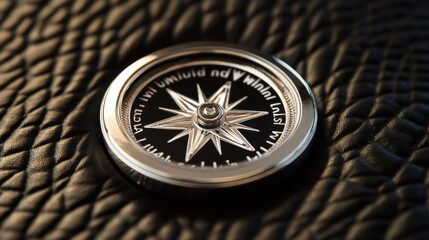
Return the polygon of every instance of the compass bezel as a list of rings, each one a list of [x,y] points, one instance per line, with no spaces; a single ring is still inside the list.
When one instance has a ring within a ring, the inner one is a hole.
[[[317,120],[316,102],[311,90],[299,74],[284,62],[277,58],[269,55],[265,55],[256,51],[232,44],[200,42],[198,43],[184,44],[164,49],[151,54],[136,61],[119,74],[109,87],[102,101],[100,113],[101,130],[110,153],[117,165],[140,185],[145,186],[145,179],[149,178],[160,182],[182,187],[201,189],[222,188],[235,186],[256,181],[274,173],[286,167],[298,159],[309,145],[315,133]],[[208,169],[181,167],[163,162],[138,148],[130,139],[121,122],[121,107],[128,90],[141,74],[158,65],[176,58],[197,56],[202,54],[208,54],[230,56],[251,62],[268,70],[270,74],[283,81],[298,100],[297,123],[291,135],[269,154],[258,160],[234,167]]]

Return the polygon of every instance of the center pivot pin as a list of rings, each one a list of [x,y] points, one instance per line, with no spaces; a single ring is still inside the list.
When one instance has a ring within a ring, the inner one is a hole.
[[[224,110],[219,104],[208,102],[200,105],[197,110],[197,116],[198,122],[201,127],[211,128],[215,128],[220,126],[223,121],[224,117]]]

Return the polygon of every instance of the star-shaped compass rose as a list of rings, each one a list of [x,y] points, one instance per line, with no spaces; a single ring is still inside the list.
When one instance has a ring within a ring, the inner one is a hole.
[[[262,111],[241,110],[233,109],[248,97],[244,97],[232,103],[229,102],[231,87],[231,82],[227,82],[221,87],[211,96],[207,98],[197,83],[198,100],[194,100],[167,88],[167,91],[180,109],[159,108],[163,110],[177,115],[146,125],[145,128],[149,128],[169,130],[183,130],[167,142],[169,143],[188,135],[186,155],[185,161],[188,162],[210,139],[221,156],[222,155],[221,142],[222,141],[253,152],[254,148],[240,132],[239,130],[260,131],[257,129],[246,126],[240,123],[268,114],[268,112]]]

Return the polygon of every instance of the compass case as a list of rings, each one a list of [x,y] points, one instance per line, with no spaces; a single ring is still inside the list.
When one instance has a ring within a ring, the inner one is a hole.
[[[154,189],[156,184],[149,184],[150,179],[162,184],[177,186],[183,189],[217,189],[241,185],[255,181],[292,166],[293,162],[298,161],[311,142],[315,132],[317,120],[317,113],[315,99],[305,81],[288,65],[275,57],[264,55],[255,51],[234,45],[205,42],[200,42],[172,47],[151,54],[135,62],[122,72],[113,82],[107,91],[101,106],[101,124],[106,143],[113,158],[122,170],[140,185]]]

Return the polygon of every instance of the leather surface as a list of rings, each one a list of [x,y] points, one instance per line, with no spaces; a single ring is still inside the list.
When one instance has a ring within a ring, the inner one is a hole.
[[[1,0],[0,8],[0,239],[94,239],[371,239],[429,239],[428,185],[429,151],[429,10],[424,1],[413,0],[401,1],[301,1],[297,0],[271,1],[221,1],[153,0],[103,1],[81,0],[21,1]],[[183,42],[199,40],[212,40],[238,43],[268,52],[284,59],[304,77],[316,95],[320,117],[316,142],[307,160],[293,180],[278,184],[273,194],[267,196],[255,195],[235,201],[200,200],[196,202],[162,196],[133,186],[115,169],[105,151],[98,122],[99,104],[108,85],[120,71],[137,59],[160,48]]]

